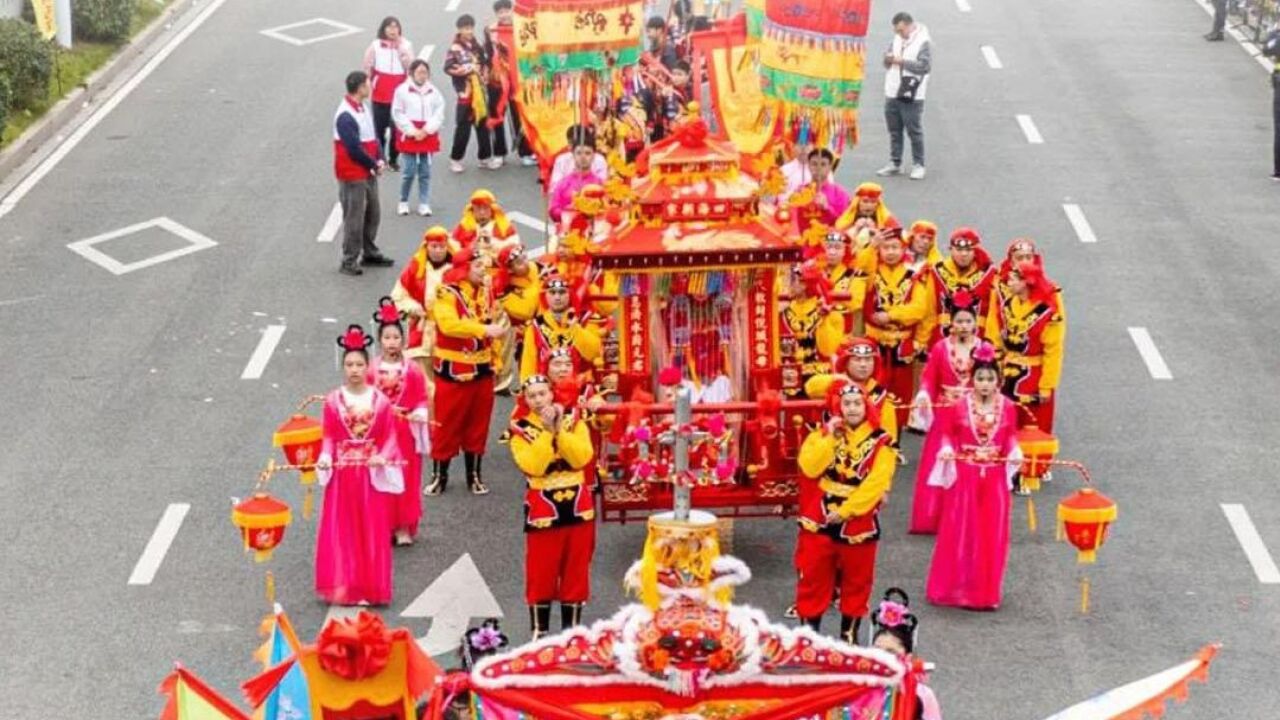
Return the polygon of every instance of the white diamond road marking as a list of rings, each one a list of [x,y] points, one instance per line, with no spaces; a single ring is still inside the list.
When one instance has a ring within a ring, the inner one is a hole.
[[[209,238],[166,217],[161,217],[68,244],[68,249],[118,276],[155,265],[206,249],[214,247],[218,244]],[[153,227],[162,229],[188,242],[186,246],[127,264],[119,261],[93,246],[142,231]]]
[[[319,17],[259,31],[263,35],[296,46],[303,46],[350,35],[361,31],[361,29],[348,24],[324,18]],[[305,27],[310,25],[322,25],[334,28],[332,32],[305,39],[292,36],[284,31]]]

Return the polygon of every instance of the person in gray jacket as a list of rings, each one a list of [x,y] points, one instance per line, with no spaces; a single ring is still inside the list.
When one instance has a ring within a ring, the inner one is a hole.
[[[891,142],[889,163],[876,173],[881,176],[901,175],[904,145],[903,131],[910,137],[913,165],[909,175],[912,180],[923,180],[926,174],[922,118],[929,75],[931,71],[932,46],[927,27],[915,22],[910,14],[901,11],[891,19],[895,33],[890,50],[884,55],[885,77],[885,116]]]

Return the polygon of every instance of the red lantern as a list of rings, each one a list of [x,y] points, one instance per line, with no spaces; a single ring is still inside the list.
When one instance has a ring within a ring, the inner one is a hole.
[[[315,466],[322,449],[322,427],[319,421],[301,413],[293,415],[277,428],[273,436],[273,445],[282,448],[287,463],[301,467],[300,482],[305,490],[303,510],[303,518],[311,518],[314,501],[314,486],[316,481]]]
[[[1028,492],[1027,499],[1028,525],[1030,532],[1034,533],[1037,529],[1037,513],[1031,493],[1039,491],[1041,487],[1041,478],[1048,472],[1049,464],[1059,451],[1059,444],[1056,436],[1041,430],[1036,425],[1028,425],[1018,431],[1016,436],[1023,458],[1020,468],[1020,480],[1022,488]]]
[[[1098,550],[1105,543],[1109,528],[1118,516],[1118,507],[1114,501],[1090,487],[1085,487],[1063,499],[1058,505],[1058,520],[1067,540],[1078,550],[1077,564],[1094,564]],[[1085,576],[1082,580],[1081,611],[1087,613],[1089,606],[1089,580]]]
[[[291,521],[291,511],[288,505],[271,495],[263,492],[257,492],[251,497],[233,506],[232,521],[241,532],[245,549],[254,551],[255,561],[261,563],[269,559],[275,548],[282,542],[285,530]]]

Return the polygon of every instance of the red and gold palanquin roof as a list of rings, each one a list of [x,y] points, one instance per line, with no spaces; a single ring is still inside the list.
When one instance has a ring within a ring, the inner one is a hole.
[[[792,226],[761,217],[753,223],[690,222],[651,226],[632,223],[591,250],[594,265],[602,269],[628,273],[685,271],[706,269],[785,265],[802,261],[802,252],[799,246],[787,239],[786,233]]]

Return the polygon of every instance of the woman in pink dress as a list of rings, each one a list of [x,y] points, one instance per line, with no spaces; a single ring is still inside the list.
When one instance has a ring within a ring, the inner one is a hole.
[[[913,534],[936,534],[941,503],[941,490],[928,484],[940,447],[940,432],[934,420],[934,409],[955,405],[969,390],[974,350],[980,342],[977,337],[977,301],[966,290],[956,292],[953,302],[952,322],[948,334],[933,345],[920,378],[920,388],[913,404],[911,425],[926,430],[915,481],[909,530]]]
[[[984,343],[974,354],[973,391],[954,406],[939,413],[935,422],[940,425],[941,447],[928,484],[943,488],[939,528],[926,587],[926,599],[933,604],[987,610],[999,608],[1010,537],[1011,480],[1021,461],[1017,440],[1018,406],[999,392],[1001,378],[993,347]]]
[[[399,463],[392,402],[366,382],[370,339],[359,325],[353,325],[337,341],[342,350],[344,384],[326,396],[323,414],[323,447],[317,463],[317,476],[325,490],[318,530],[315,564],[315,591],[321,599],[332,604],[351,605],[359,604],[386,605],[392,600],[391,508],[395,494],[403,492],[403,478]]]
[[[407,362],[403,354],[404,340],[403,317],[391,297],[382,297],[373,317],[377,325],[381,355],[372,361],[367,372],[367,380],[392,402],[399,457],[403,460],[404,492],[393,499],[391,521],[397,547],[411,545],[418,532],[422,513],[421,490],[422,457],[429,451],[427,379],[418,363]]]

